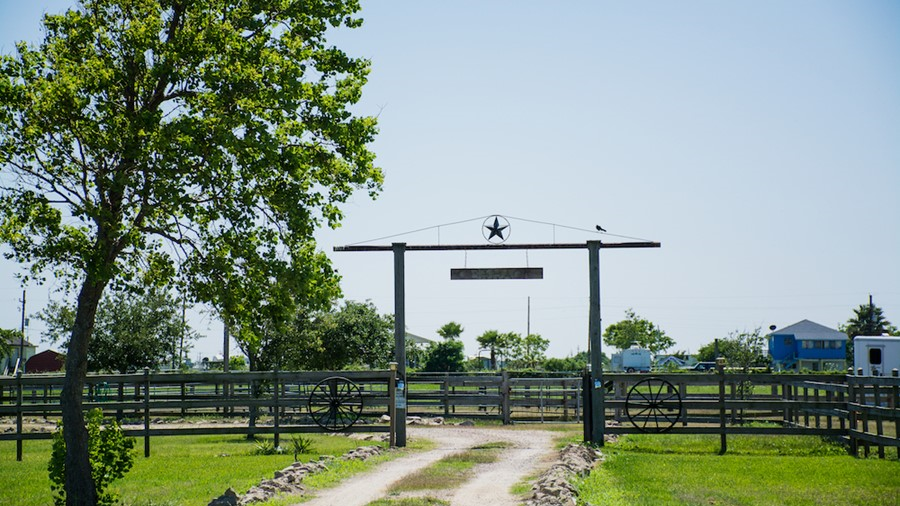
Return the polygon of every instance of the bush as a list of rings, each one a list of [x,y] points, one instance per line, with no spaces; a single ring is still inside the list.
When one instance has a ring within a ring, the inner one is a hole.
[[[94,409],[86,415],[86,426],[88,433],[88,449],[92,475],[98,498],[98,505],[111,506],[117,503],[117,493],[105,491],[109,484],[125,475],[133,467],[134,457],[133,450],[136,440],[125,436],[118,422],[111,420],[104,426],[102,410]],[[64,506],[66,502],[64,486],[65,476],[65,461],[66,449],[63,433],[64,429],[61,422],[53,436],[52,452],[48,468],[50,480],[56,506]]]
[[[309,438],[305,438],[301,435],[299,436],[295,436],[291,435],[291,440],[294,458],[294,462],[298,461],[298,456],[301,454],[310,452],[312,448],[312,440]]]
[[[274,442],[270,440],[264,439],[259,439],[255,441],[256,445],[256,449],[254,450],[254,454],[259,455],[269,455],[284,454],[284,449],[280,446],[275,446]]]

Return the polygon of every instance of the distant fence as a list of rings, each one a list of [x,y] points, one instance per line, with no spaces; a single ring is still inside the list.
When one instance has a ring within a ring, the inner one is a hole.
[[[887,447],[900,451],[900,378],[833,375],[727,373],[604,374],[606,434],[627,434],[647,431],[647,396],[655,395],[669,403],[677,390],[677,414],[670,403],[653,412],[654,421],[672,422],[667,432],[687,434],[719,434],[725,451],[728,435],[743,434],[813,435],[845,439],[854,455],[876,451],[883,458]],[[129,435],[145,437],[145,454],[149,454],[150,436],[189,434],[275,434],[322,431],[311,419],[305,404],[311,389],[328,376],[343,376],[359,385],[363,420],[348,430],[355,432],[389,432],[392,428],[378,418],[391,412],[394,379],[391,371],[351,372],[284,372],[251,372],[174,374],[89,375],[84,389],[85,409],[100,408],[105,413],[143,426],[126,430]],[[585,412],[582,377],[569,375],[533,377],[504,372],[497,374],[439,374],[417,373],[408,375],[405,400],[409,416],[494,419],[504,422],[583,422]],[[15,417],[16,431],[0,434],[0,440],[17,440],[19,453],[23,440],[48,438],[50,434],[24,432],[23,418],[60,416],[59,395],[63,379],[60,375],[27,375],[20,378],[0,378],[0,418]],[[156,420],[189,417],[247,417],[254,406],[265,419],[254,427],[231,424],[216,426],[169,426],[150,423]],[[667,382],[641,399],[640,390],[628,400],[636,385],[649,378]]]

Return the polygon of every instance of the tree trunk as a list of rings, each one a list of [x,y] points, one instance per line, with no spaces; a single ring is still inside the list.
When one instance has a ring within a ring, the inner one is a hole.
[[[92,476],[88,448],[88,438],[82,407],[83,389],[87,372],[87,355],[90,338],[93,330],[97,308],[106,282],[91,279],[89,275],[84,282],[78,297],[75,323],[67,350],[65,379],[60,399],[66,448],[64,485],[67,506],[96,506],[98,497]]]

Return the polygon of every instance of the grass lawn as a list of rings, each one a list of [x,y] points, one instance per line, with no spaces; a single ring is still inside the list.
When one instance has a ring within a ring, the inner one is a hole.
[[[718,436],[660,435],[630,435],[621,438],[618,443],[604,446],[606,461],[578,485],[580,497],[584,504],[615,506],[661,505],[773,506],[777,505],[894,506],[900,504],[900,464],[896,460],[856,459],[847,455],[845,449],[816,437],[781,436],[732,436],[728,438],[729,450],[725,456],[718,456]]]
[[[113,483],[112,488],[118,491],[126,506],[168,506],[206,504],[230,487],[240,494],[263,479],[272,477],[274,472],[288,466],[293,460],[293,454],[255,455],[256,444],[240,436],[176,436],[170,437],[156,437],[151,440],[151,456],[148,460],[142,456],[142,439],[137,442],[138,453],[132,470],[121,480]],[[50,440],[25,441],[24,459],[21,463],[15,460],[15,441],[0,441],[0,506],[35,506],[52,505],[47,466],[50,453]],[[309,452],[298,457],[303,461],[318,459],[319,455],[340,455],[360,445],[369,445],[374,443],[339,437],[310,435],[312,446]],[[354,465],[334,466],[334,472],[350,473],[357,470]],[[290,444],[290,436],[282,436],[282,444]]]

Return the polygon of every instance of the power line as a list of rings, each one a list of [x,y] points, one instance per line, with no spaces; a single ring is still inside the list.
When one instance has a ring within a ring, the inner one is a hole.
[[[556,223],[504,215],[497,215],[498,216],[503,216],[509,219],[530,223],[538,224],[601,235],[637,241],[651,242],[651,240],[642,238],[611,233],[594,229],[589,229]],[[356,246],[421,232],[438,229],[445,227],[482,220],[494,215],[487,215],[473,218],[425,227],[362,241],[350,244],[349,246]]]

